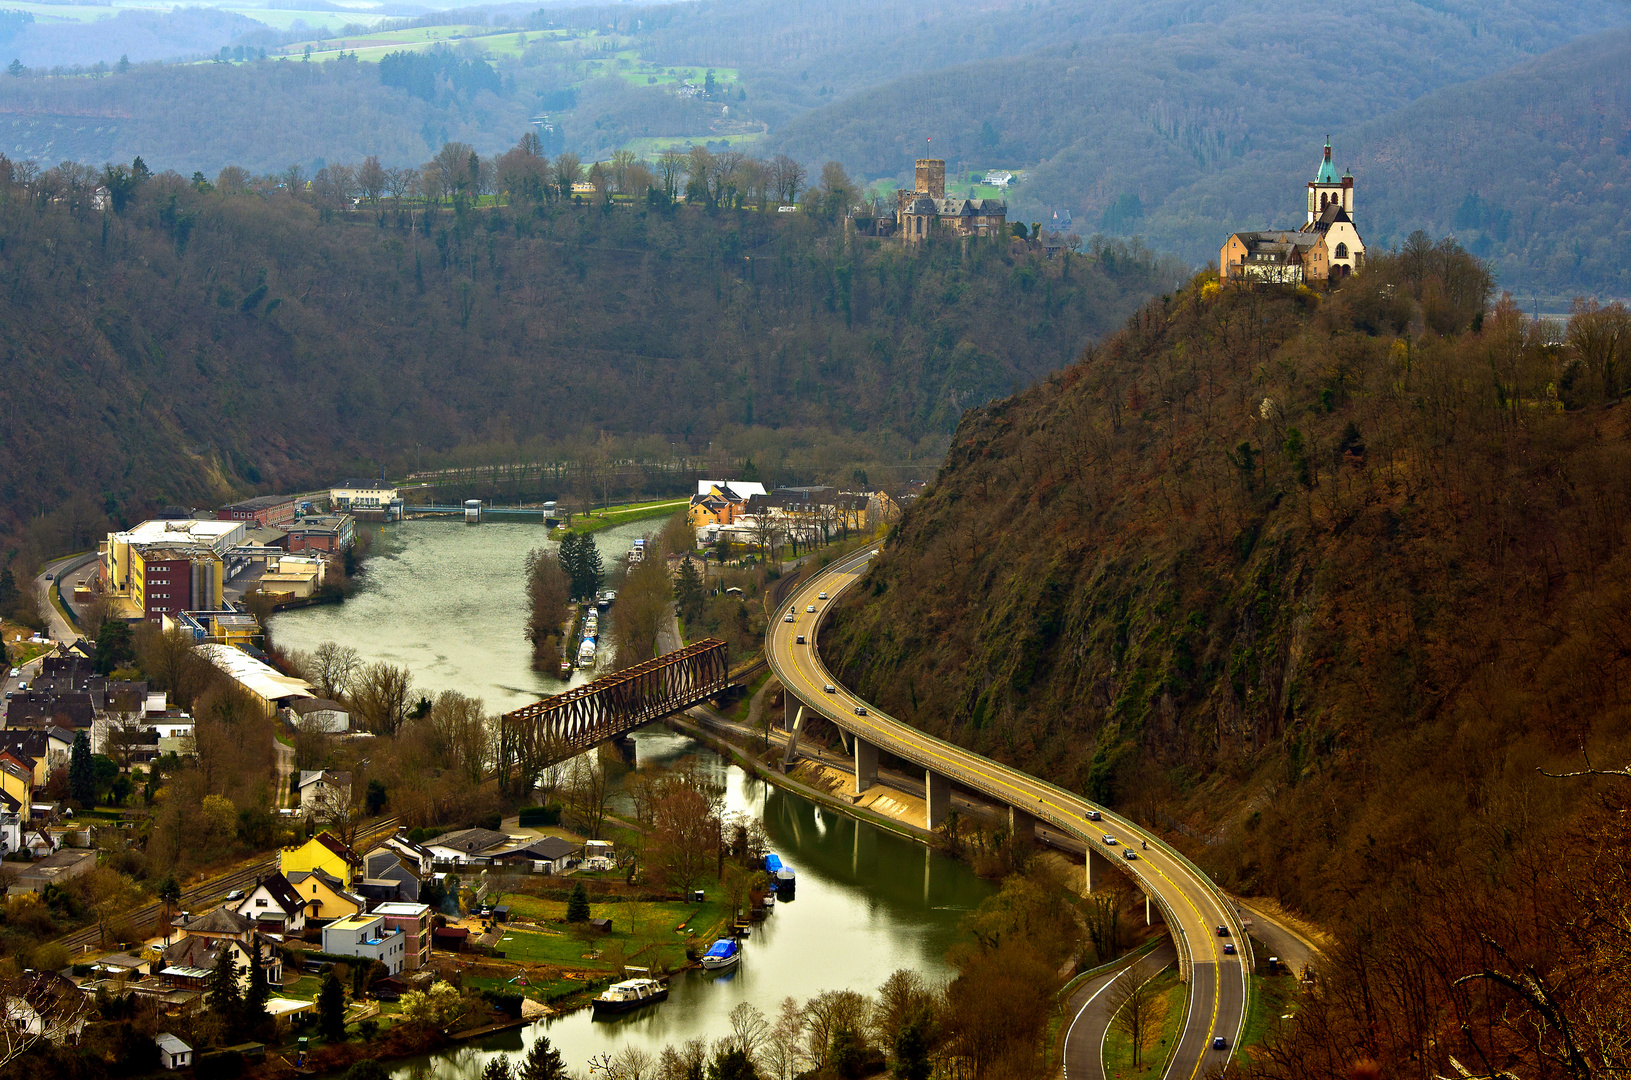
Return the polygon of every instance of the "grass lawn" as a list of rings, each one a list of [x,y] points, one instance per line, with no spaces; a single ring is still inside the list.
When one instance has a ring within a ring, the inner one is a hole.
[[[1296,978],[1290,975],[1250,977],[1250,1005],[1239,1044],[1235,1047],[1234,1058],[1245,1065],[1251,1058],[1251,1049],[1263,1043],[1283,1023],[1282,1016],[1296,1012],[1298,985]]]
[[[510,960],[572,968],[612,970],[624,963],[675,969],[685,963],[684,946],[691,937],[706,938],[720,930],[726,917],[725,904],[715,900],[698,905],[673,902],[639,902],[592,905],[592,916],[612,919],[612,933],[580,937],[563,927],[551,926],[548,931],[533,931],[511,926],[496,947]],[[514,915],[541,923],[564,919],[566,902],[519,895],[505,898]],[[598,950],[599,958],[588,955]]]
[[[582,535],[619,525],[647,519],[668,517],[689,505],[689,499],[672,499],[643,503],[619,505],[596,511],[589,515],[574,515],[571,531]]]
[[[1138,1066],[1134,1068],[1131,1040],[1113,1024],[1104,1043],[1104,1069],[1109,1080],[1155,1080],[1165,1067],[1169,1051],[1174,1047],[1183,1027],[1187,1003],[1187,988],[1179,981],[1176,969],[1170,966],[1157,975],[1151,985],[1157,994],[1155,1023],[1146,1035]]]

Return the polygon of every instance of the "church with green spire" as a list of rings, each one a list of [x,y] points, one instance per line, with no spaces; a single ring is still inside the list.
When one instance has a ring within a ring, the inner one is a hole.
[[[1232,233],[1220,251],[1220,276],[1225,279],[1248,279],[1293,284],[1334,284],[1362,268],[1365,248],[1355,223],[1354,180],[1350,172],[1338,173],[1332,157],[1332,147],[1327,139],[1315,178],[1307,183],[1307,204],[1305,224],[1295,229]]]

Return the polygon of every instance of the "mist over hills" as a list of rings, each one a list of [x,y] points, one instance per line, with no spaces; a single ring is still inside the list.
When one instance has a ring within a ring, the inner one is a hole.
[[[466,39],[457,48],[494,68],[493,90],[420,96],[380,84],[372,62],[173,66],[86,79],[0,78],[0,148],[15,158],[129,160],[212,175],[227,163],[264,171],[379,154],[389,165],[422,163],[450,138],[492,154],[509,145],[535,116],[546,114],[561,147],[598,160],[638,140],[643,154],[662,144],[745,137],[753,153],[785,152],[811,165],[837,159],[862,179],[902,182],[926,147],[963,183],[992,166],[1025,170],[1009,197],[1014,216],[1031,222],[1068,209],[1080,234],[1138,235],[1195,263],[1212,258],[1227,230],[1295,221],[1303,182],[1325,136],[1336,138],[1339,163],[1357,171],[1362,229],[1373,246],[1391,245],[1415,228],[1454,229],[1514,287],[1562,296],[1576,292],[1625,293],[1626,240],[1604,210],[1626,177],[1631,124],[1625,96],[1630,8],[1621,0],[1505,0],[1492,4],[1392,0],[1354,8],[1169,0],[1129,6],[1104,0],[1002,1],[976,9],[908,1],[771,4],[760,0],[713,0],[669,5],[492,10],[522,33],[520,49],[496,37]],[[631,54],[644,64],[732,70],[731,92],[706,100],[615,70]],[[577,39],[524,38],[539,27],[572,27]],[[1507,128],[1514,107],[1532,117],[1516,135]],[[18,43],[45,31],[24,25]]]

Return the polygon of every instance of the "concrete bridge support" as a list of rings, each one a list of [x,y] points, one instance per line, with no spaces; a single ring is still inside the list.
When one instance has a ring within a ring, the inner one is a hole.
[[[860,795],[877,782],[878,770],[878,748],[856,735],[853,741],[856,795]]]
[[[1035,839],[1038,821],[1036,817],[1026,810],[1013,806],[1009,806],[1009,828],[1011,836],[1018,840],[1030,841]]]
[[[937,774],[930,770],[925,771],[926,828],[931,831],[938,829],[946,820],[949,815],[951,806],[950,795],[950,782],[948,778]]]
[[[784,773],[795,764],[797,757],[797,746],[799,737],[801,733],[805,710],[804,706],[800,705],[795,715],[788,726],[789,734],[786,750],[782,764],[782,769]]]
[[[1118,872],[1113,861],[1101,853],[1095,844],[1090,842],[1087,847],[1085,873],[1085,890],[1090,893],[1096,889],[1107,887],[1115,881]]]

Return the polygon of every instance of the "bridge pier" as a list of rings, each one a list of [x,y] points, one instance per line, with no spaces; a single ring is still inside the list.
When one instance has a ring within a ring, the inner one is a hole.
[[[1035,838],[1038,819],[1032,814],[1015,806],[1009,806],[1009,830],[1012,837],[1017,840],[1031,841]]]
[[[856,795],[860,795],[877,782],[878,770],[878,748],[858,736],[853,736],[853,743]]]
[[[797,757],[797,746],[799,737],[801,733],[805,710],[804,706],[800,705],[792,721],[788,724],[789,736],[786,750],[782,764],[782,769],[784,773],[795,764]]]
[[[936,774],[931,770],[925,770],[925,781],[926,828],[931,831],[938,829],[946,820],[950,812],[950,783],[949,778]]]
[[[1085,890],[1090,893],[1097,888],[1107,887],[1114,879],[1112,875],[1116,874],[1115,864],[1112,860],[1101,853],[1093,842],[1088,842],[1086,854],[1085,877]]]

